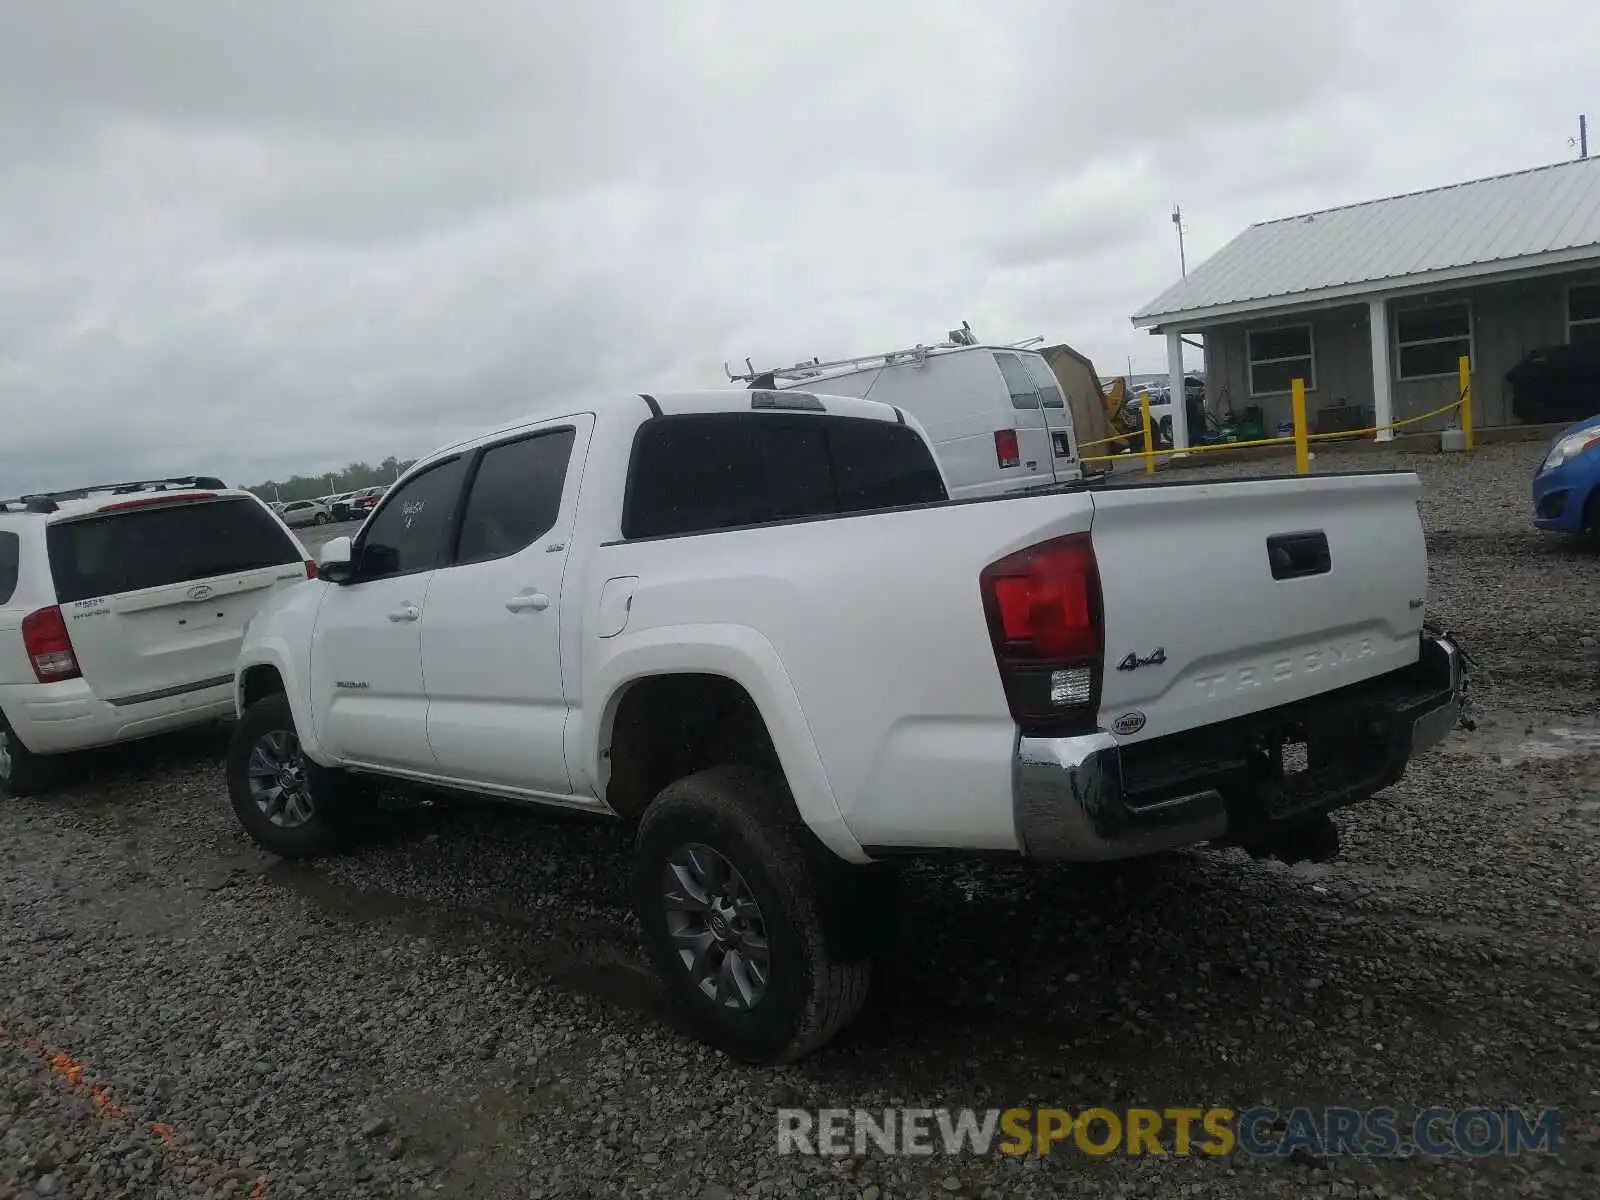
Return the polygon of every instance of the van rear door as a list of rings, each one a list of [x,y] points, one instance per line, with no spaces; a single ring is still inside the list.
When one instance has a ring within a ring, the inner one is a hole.
[[[1073,415],[1054,372],[1045,358],[1038,354],[1023,354],[1019,356],[1035,380],[1042,400],[1042,410],[1051,438],[1052,460],[1057,481],[1080,479],[1082,475],[1073,421]]]
[[[46,539],[57,595],[81,673],[97,696],[114,704],[142,704],[230,682],[245,625],[272,589],[306,580],[307,556],[303,548],[260,503],[247,496],[184,493],[122,501],[85,516],[57,521],[49,526]]]
[[[1053,441],[1053,430],[1064,422],[1064,402],[1059,388],[1052,385],[1047,393],[1025,360],[1038,356],[1011,351],[994,351],[994,357],[1007,386],[1023,473],[1035,476],[1039,484],[1077,477],[1076,471],[1059,474],[1056,467],[1058,453]]]

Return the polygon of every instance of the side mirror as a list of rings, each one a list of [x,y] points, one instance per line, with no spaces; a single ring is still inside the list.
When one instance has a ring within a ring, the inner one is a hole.
[[[340,536],[329,540],[320,550],[317,560],[317,578],[324,581],[340,584],[349,582],[356,576],[352,556],[352,539],[348,536]]]

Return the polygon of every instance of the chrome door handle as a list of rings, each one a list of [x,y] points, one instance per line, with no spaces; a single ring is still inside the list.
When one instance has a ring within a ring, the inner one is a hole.
[[[550,599],[546,594],[536,592],[519,594],[505,601],[505,606],[509,611],[518,612],[530,610],[537,611],[543,611],[549,607]]]
[[[406,603],[388,613],[388,619],[393,622],[408,622],[417,620],[420,616],[420,609],[414,604]]]

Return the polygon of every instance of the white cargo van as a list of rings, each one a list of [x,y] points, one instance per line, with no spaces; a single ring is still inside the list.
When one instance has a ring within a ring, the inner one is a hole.
[[[927,431],[952,498],[974,498],[1081,479],[1082,471],[1071,413],[1053,370],[1043,356],[1030,348],[1043,338],[1012,345],[981,345],[965,326],[947,342],[832,362],[813,361],[779,369],[734,376],[754,389],[793,389],[876,400],[913,414]]]

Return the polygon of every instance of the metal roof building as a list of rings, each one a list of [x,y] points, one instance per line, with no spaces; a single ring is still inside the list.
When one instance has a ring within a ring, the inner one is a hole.
[[[1169,362],[1180,367],[1183,334],[1204,336],[1209,408],[1215,411],[1260,407],[1269,425],[1285,418],[1290,379],[1306,379],[1309,410],[1363,410],[1365,423],[1386,424],[1448,403],[1454,391],[1458,356],[1472,359],[1476,419],[1481,425],[1513,422],[1506,372],[1533,349],[1600,337],[1600,158],[1570,162],[1275,220],[1252,226],[1133,316],[1133,325],[1168,336]]]

